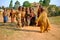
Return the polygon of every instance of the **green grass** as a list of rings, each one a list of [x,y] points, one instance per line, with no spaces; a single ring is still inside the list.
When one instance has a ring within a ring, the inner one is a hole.
[[[60,16],[55,16],[57,17],[49,17],[50,22],[53,24],[55,24],[60,25]]]

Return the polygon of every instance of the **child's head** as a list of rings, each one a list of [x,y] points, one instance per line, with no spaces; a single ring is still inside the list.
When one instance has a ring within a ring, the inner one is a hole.
[[[18,10],[21,11],[22,9],[21,5],[20,7],[19,5]]]
[[[6,7],[5,9],[4,7],[4,11],[7,11]]]
[[[11,9],[11,12],[13,12],[13,9]]]
[[[44,10],[42,6],[41,7],[40,5],[38,10],[41,12],[45,11]]]
[[[31,13],[34,13],[34,9],[32,7],[31,9]]]
[[[26,8],[22,7],[22,11],[25,11],[25,9]]]

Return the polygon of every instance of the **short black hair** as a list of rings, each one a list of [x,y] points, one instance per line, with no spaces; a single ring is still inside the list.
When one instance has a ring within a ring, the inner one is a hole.
[[[20,7],[19,5],[18,10],[21,10],[21,6]]]

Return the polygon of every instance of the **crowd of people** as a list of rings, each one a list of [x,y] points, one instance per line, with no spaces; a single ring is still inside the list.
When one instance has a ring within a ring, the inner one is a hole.
[[[15,13],[12,8],[10,12],[9,15],[10,13],[9,17],[11,17],[11,23],[15,22],[13,21],[16,20],[17,22],[17,27],[20,28],[26,26],[39,26],[41,30],[41,32],[44,32],[50,30],[50,23],[47,16],[47,11],[46,13],[45,9],[42,9],[44,8],[40,6],[36,9],[29,7],[25,7],[19,6],[19,7],[16,11],[15,9]],[[4,23],[6,23],[8,20],[8,16],[7,9],[5,7],[3,14]],[[16,19],[14,19],[15,17]]]

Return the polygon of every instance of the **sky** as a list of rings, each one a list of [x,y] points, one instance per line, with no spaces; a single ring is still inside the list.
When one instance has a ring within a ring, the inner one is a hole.
[[[10,3],[11,0],[0,0],[0,6],[3,6],[8,7]],[[59,2],[60,4],[60,0],[51,0],[50,4],[52,4],[53,6],[53,4],[57,6],[60,6]],[[30,3],[35,2],[39,2],[39,0],[18,0],[20,3],[22,5],[24,1],[29,1]],[[16,0],[13,0],[13,6],[15,4]]]

